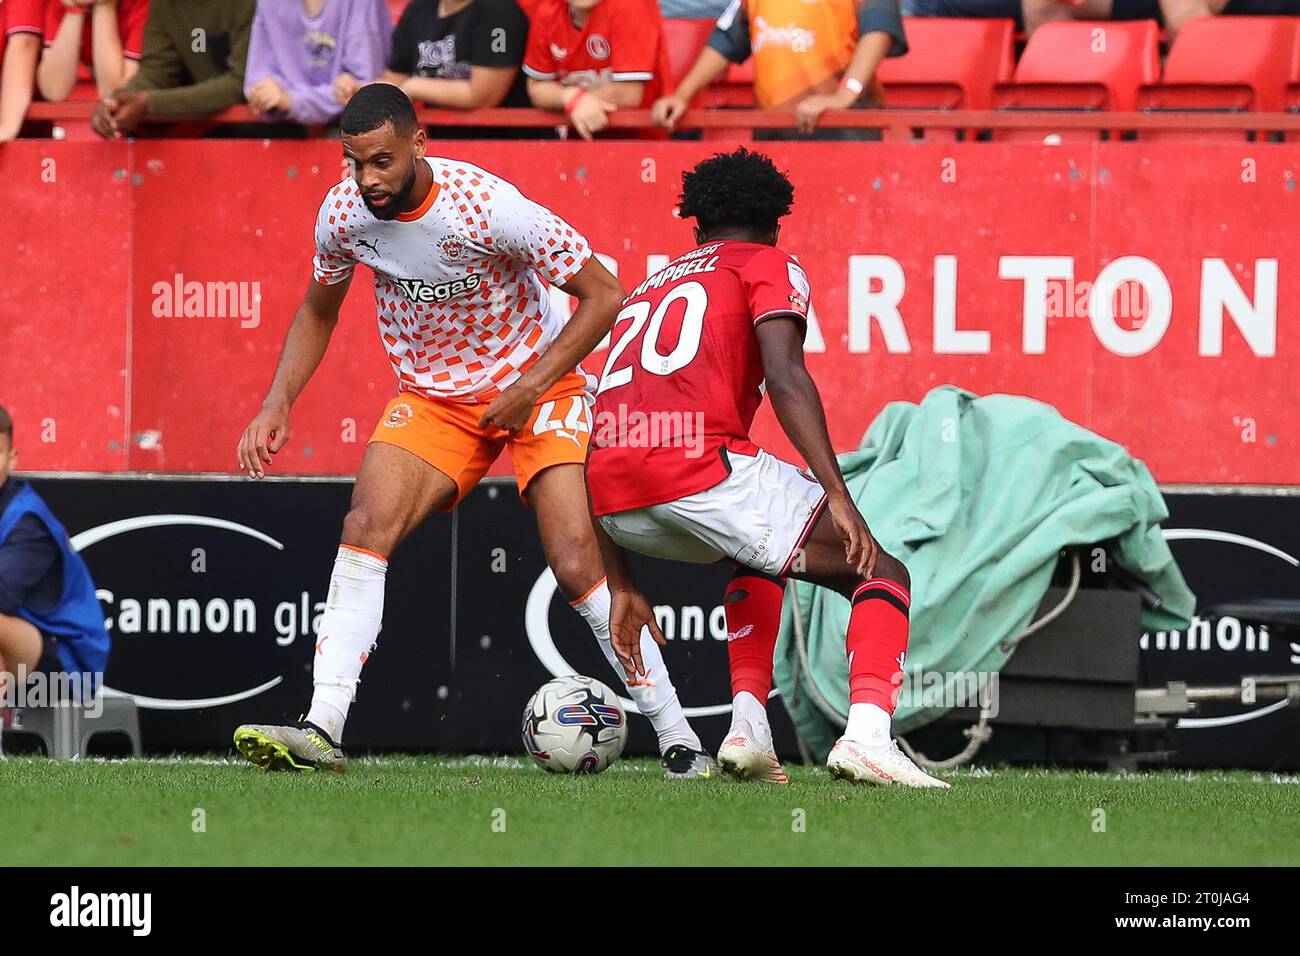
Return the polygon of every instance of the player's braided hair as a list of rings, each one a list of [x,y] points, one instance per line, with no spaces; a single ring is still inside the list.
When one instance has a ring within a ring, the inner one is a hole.
[[[793,200],[793,185],[765,154],[750,151],[743,146],[731,153],[714,155],[683,174],[679,208],[680,218],[695,218],[703,230],[732,226],[766,229],[774,228],[781,217],[789,214]]]
[[[13,439],[13,430],[14,426],[12,418],[9,413],[4,407],[0,407],[0,434],[8,437],[11,443]]]
[[[407,94],[397,87],[386,83],[377,82],[360,87],[349,100],[340,118],[340,129],[343,134],[351,136],[366,133],[378,129],[387,123],[391,123],[396,134],[403,137],[413,135],[417,125],[417,117],[413,106]]]

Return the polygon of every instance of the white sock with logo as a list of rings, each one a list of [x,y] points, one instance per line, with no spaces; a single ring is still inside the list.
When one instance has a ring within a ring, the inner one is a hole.
[[[647,672],[634,684],[630,684],[613,648],[609,630],[610,594],[606,581],[602,579],[587,595],[571,604],[586,621],[596,637],[602,652],[622,681],[623,685],[641,713],[650,720],[657,734],[661,754],[678,743],[702,751],[702,745],[686,718],[662,656],[661,649],[645,628],[641,636],[641,656]]]
[[[316,645],[313,673],[314,694],[307,720],[323,729],[337,743],[341,743],[343,728],[362,668],[377,640],[382,623],[387,560],[371,553],[342,544],[338,551]]]
[[[878,705],[869,703],[851,703],[849,710],[849,715],[844,735],[848,739],[869,747],[888,747],[892,739],[891,730],[892,716]]]

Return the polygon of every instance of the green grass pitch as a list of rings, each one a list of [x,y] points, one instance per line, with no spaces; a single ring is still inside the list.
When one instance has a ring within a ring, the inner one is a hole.
[[[8,865],[563,865],[1010,865],[1264,865],[1300,863],[1300,777],[1245,772],[1112,774],[1014,768],[951,774],[954,789],[946,792],[857,787],[830,779],[824,768],[790,767],[791,785],[784,787],[719,780],[666,782],[654,762],[628,759],[598,777],[555,777],[518,758],[389,757],[354,760],[345,776],[267,774],[231,758],[62,762],[30,757],[0,761]]]

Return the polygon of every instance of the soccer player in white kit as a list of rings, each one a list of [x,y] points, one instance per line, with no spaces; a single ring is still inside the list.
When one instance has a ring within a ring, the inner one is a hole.
[[[259,478],[289,437],[289,408],[321,361],[358,262],[373,271],[380,334],[399,384],[369,442],[346,518],[316,645],[311,710],[295,725],[243,725],[235,733],[235,745],[249,760],[269,770],[345,770],[341,734],[363,665],[376,644],[382,620],[386,565],[394,549],[433,510],[451,510],[477,483],[502,450],[509,446],[522,496],[535,512],[543,546],[560,588],[591,627],[606,658],[623,678],[609,638],[610,598],[588,514],[583,471],[591,429],[589,382],[577,365],[608,332],[625,292],[573,227],[505,181],[469,163],[425,156],[426,136],[406,95],[393,85],[372,84],[355,93],[341,117],[343,148],[353,173],[329,191],[318,213],[313,281],[286,338],[279,364],[261,411],[242,435],[238,450],[240,466]],[[629,694],[657,731],[666,774],[673,778],[708,777],[713,764],[687,721],[657,646],[646,633],[648,679],[623,679]],[[549,305],[547,281],[573,295],[579,303],[567,325]]]

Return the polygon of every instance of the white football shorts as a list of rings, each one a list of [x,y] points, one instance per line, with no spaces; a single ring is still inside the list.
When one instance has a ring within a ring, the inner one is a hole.
[[[753,458],[724,448],[731,472],[720,484],[681,499],[601,516],[601,524],[612,539],[624,548],[653,557],[696,563],[711,563],[727,558],[771,575],[784,576],[825,508],[826,496],[819,483],[802,470],[761,450]]]

